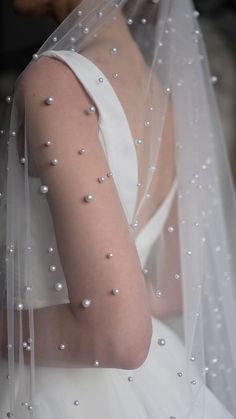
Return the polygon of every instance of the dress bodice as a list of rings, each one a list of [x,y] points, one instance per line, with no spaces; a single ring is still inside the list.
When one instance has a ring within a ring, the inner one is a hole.
[[[108,161],[109,166],[114,176],[114,180],[128,223],[132,224],[137,198],[138,164],[136,151],[129,124],[122,106],[113,88],[108,80],[98,67],[87,58],[80,54],[70,51],[58,51],[48,50],[41,55],[57,58],[68,65],[79,80],[90,97],[97,109],[98,113],[99,137]],[[48,203],[46,198],[39,199],[38,192],[41,183],[39,178],[30,178],[32,194],[32,260],[33,296],[34,306],[38,307],[69,302],[66,284],[57,249],[54,228]],[[176,191],[176,180],[159,208],[139,232],[136,237],[135,242],[142,267],[144,266],[151,249],[165,225]],[[56,293],[54,287],[51,287],[51,275],[50,266],[56,266],[57,281],[63,283],[64,287],[60,293]],[[41,234],[41,221],[43,216],[44,222],[44,232]],[[50,252],[50,248],[55,249]],[[103,82],[98,81],[102,78]]]

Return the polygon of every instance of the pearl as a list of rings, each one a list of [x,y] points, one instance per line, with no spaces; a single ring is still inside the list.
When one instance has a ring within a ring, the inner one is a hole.
[[[103,81],[104,81],[102,77],[99,77],[98,81],[99,83],[103,83]]]
[[[133,21],[133,19],[129,18],[127,20],[128,25],[132,25]]]
[[[113,173],[112,172],[108,172],[107,175],[108,178],[113,176]]]
[[[84,149],[80,149],[78,153],[79,155],[83,155],[85,153],[85,149],[83,148]]]
[[[145,121],[145,127],[149,127],[151,125],[150,121]]]
[[[117,54],[118,50],[116,47],[112,47],[111,50],[110,50],[113,55]]]
[[[48,250],[49,253],[53,253],[54,252],[54,248],[53,247],[49,247]]]
[[[93,195],[92,194],[88,194],[84,197],[84,201],[87,203],[90,203],[93,199]]]
[[[83,30],[84,35],[85,34],[88,34],[89,32],[89,28],[87,27],[86,26]]]
[[[77,15],[78,17],[82,16],[83,12],[80,10],[77,11]]]
[[[52,105],[54,102],[54,98],[50,96],[45,99],[45,104],[48,105]]]
[[[57,37],[55,35],[52,39],[52,40],[55,44],[57,41]]]
[[[159,344],[157,345],[164,346],[166,343],[165,339],[161,338],[159,338],[157,342]]]
[[[18,303],[16,308],[17,308],[18,311],[22,311],[24,307],[23,304],[24,303]]]
[[[23,348],[26,348],[28,346],[27,342],[23,342],[22,344]]]
[[[95,105],[94,107],[93,105],[89,107],[89,113],[95,113],[96,111]]]
[[[114,73],[113,76],[114,79],[116,79],[120,76],[119,75],[118,73]]]
[[[158,4],[160,0],[152,0],[152,3],[157,4]]]
[[[168,228],[168,232],[172,233],[174,230],[173,226],[169,226]]]
[[[28,345],[27,344],[26,351],[30,352],[31,351],[31,347],[32,346]]]
[[[50,140],[46,141],[44,145],[45,147],[49,147],[52,143],[52,142],[53,141]]]
[[[213,75],[211,78],[211,82],[214,84],[216,84],[218,80],[217,76]]]
[[[5,100],[7,104],[10,104],[12,101],[12,97],[10,96],[6,96]]]
[[[13,413],[11,412],[7,412],[6,416],[8,417],[6,418],[10,418],[13,417]]]
[[[196,358],[194,357],[196,356],[193,356],[189,359],[193,362],[194,362]]]
[[[60,344],[58,347],[58,349],[62,351],[63,350],[65,350],[66,346],[65,344]]]
[[[48,193],[48,186],[44,185],[41,185],[40,187],[40,191],[43,195],[44,194]]]
[[[115,288],[112,289],[112,294],[115,296],[119,294],[120,290],[119,292],[119,289]]]
[[[193,13],[193,16],[197,18],[201,15],[200,14],[199,11],[195,10]]]
[[[102,176],[97,179],[99,183],[103,183],[105,181],[105,177],[103,176]]]
[[[135,142],[138,146],[139,145],[143,143],[143,140],[141,139],[136,139]]]
[[[83,299],[81,303],[81,305],[85,308],[86,308],[90,307],[91,303],[91,299]]]
[[[51,272],[55,272],[56,270],[56,266],[54,265],[50,265],[49,269]]]
[[[75,43],[76,41],[75,37],[71,36],[73,37],[70,37],[70,41],[71,43]]]
[[[178,372],[177,375],[178,377],[182,377],[183,375],[183,373],[182,372]]]
[[[38,60],[39,57],[38,54],[36,54],[36,53],[32,55],[33,60],[36,60],[34,61]]]
[[[75,406],[79,406],[79,401],[77,400],[75,400],[74,403]]]
[[[100,363],[98,360],[95,360],[93,365],[97,367],[101,364]]]
[[[21,164],[25,164],[26,160],[25,157],[22,157],[20,160],[20,162]]]
[[[12,137],[15,137],[16,135],[16,131],[12,131],[11,134]]]
[[[58,163],[58,159],[54,158],[56,159],[51,160],[50,164],[53,166],[56,166]]]
[[[29,292],[32,290],[32,287],[30,286],[26,286],[25,289],[28,293]]]
[[[165,94],[170,94],[171,92],[171,91],[170,87],[167,87],[165,91],[167,93]]]
[[[112,254],[111,252],[107,254],[106,257],[107,259],[111,259],[113,256],[113,252]]]
[[[192,251],[190,249],[188,252],[187,250],[187,255],[191,256],[192,255]]]
[[[102,17],[103,16],[103,12],[102,11],[98,11],[97,14],[98,17]]]
[[[59,282],[58,281],[55,285],[55,290],[57,291],[61,291],[63,288],[63,284]]]
[[[144,18],[142,18],[141,21],[142,24],[146,24],[147,22],[148,21]]]
[[[133,377],[131,376],[129,376],[128,379],[129,382],[132,382],[133,381]]]
[[[28,408],[29,411],[32,411],[33,410],[33,406],[31,405],[29,405]]]
[[[142,271],[144,275],[147,275],[148,273],[148,269],[146,268],[145,267]]]
[[[196,380],[192,380],[190,383],[193,385],[196,385],[197,383],[197,381]]]

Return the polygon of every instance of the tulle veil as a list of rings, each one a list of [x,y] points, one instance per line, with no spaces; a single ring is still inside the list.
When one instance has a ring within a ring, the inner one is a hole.
[[[236,331],[235,327],[236,311],[235,289],[236,275],[235,255],[236,243],[236,211],[235,192],[227,156],[226,149],[201,30],[198,23],[198,14],[190,0],[162,0],[158,2],[143,0],[83,0],[69,15],[33,56],[36,61],[48,50],[83,54],[84,49],[91,43],[99,41],[104,29],[116,19],[118,13],[123,13],[129,29],[149,68],[149,76],[146,81],[146,89],[141,99],[143,103],[143,141],[136,140],[136,147],[143,147],[148,157],[141,185],[133,185],[139,192],[139,203],[132,215],[129,209],[124,208],[130,227],[130,233],[136,240],[137,246],[142,246],[138,239],[139,219],[155,201],[155,187],[150,190],[154,175],[158,167],[164,133],[170,120],[169,109],[173,128],[174,156],[176,191],[172,210],[150,253],[141,261],[144,274],[155,301],[157,315],[174,327],[174,317],[180,317],[183,327],[183,337],[186,348],[186,369],[181,372],[188,398],[191,418],[203,419],[205,384],[236,418]],[[27,127],[27,114],[18,109],[16,88],[12,103],[10,124],[4,139],[8,148],[8,159],[6,163],[6,187],[1,196],[2,214],[6,214],[6,239],[2,238],[2,250],[5,262],[5,277],[1,275],[1,310],[7,310],[8,324],[8,345],[7,362],[9,409],[17,418],[16,404],[21,398],[34,401],[34,379],[37,366],[34,356],[34,310],[41,306],[32,275],[48,261],[40,256],[40,263],[36,263],[37,254],[32,254],[33,232],[43,228],[33,226],[32,202],[35,198],[35,188],[40,187],[40,181],[29,177],[29,151],[27,147],[27,129],[24,130],[24,158],[20,160],[17,150],[17,142],[22,133],[22,127]],[[23,309],[28,311],[29,324],[30,376],[26,386],[24,356],[25,347],[21,343],[22,332],[21,315]],[[52,304],[69,300],[64,286],[64,292],[56,294]],[[20,371],[22,387],[17,388],[14,377],[17,367]],[[16,327],[19,337],[17,356],[14,352]],[[150,93],[157,78],[159,83],[150,103]],[[114,66],[108,76],[119,79]],[[196,406],[202,406],[202,416],[196,416]],[[177,302],[178,290],[181,290],[181,301]],[[48,211],[46,201],[41,214]],[[56,253],[55,258],[59,265],[59,257]],[[166,311],[158,307],[170,307]],[[114,48],[111,55],[117,52]]]

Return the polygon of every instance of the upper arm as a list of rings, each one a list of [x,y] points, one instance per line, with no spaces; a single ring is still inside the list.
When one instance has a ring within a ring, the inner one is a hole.
[[[151,329],[151,320],[147,294],[139,260],[135,245],[131,238],[128,225],[113,178],[106,175],[111,170],[99,139],[97,113],[87,114],[92,102],[79,82],[68,67],[59,61],[43,57],[28,70],[21,81],[24,97],[27,126],[26,131],[27,138],[42,184],[49,186],[47,197],[52,215],[59,254],[67,285],[71,307],[75,316],[91,335],[100,342],[115,341],[125,349],[137,346],[148,348],[150,343]],[[92,300],[88,309],[81,308],[81,301],[86,298]],[[52,106],[45,105],[45,99],[49,96],[55,98]],[[92,194],[93,200],[88,204],[84,199],[87,194]],[[51,146],[45,148],[44,144],[49,138],[52,142]],[[51,165],[52,159],[59,159],[56,166]],[[119,295],[113,295],[112,289],[119,289]],[[104,183],[98,183],[98,178],[104,176]],[[80,149],[85,149],[85,154],[79,154]],[[108,258],[108,253],[112,253],[112,257]]]

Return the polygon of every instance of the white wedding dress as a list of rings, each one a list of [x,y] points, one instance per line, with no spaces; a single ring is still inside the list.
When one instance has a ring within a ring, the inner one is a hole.
[[[203,383],[196,370],[191,383],[185,382],[186,357],[183,342],[168,326],[152,316],[153,334],[149,353],[142,366],[134,370],[128,370],[108,368],[58,368],[36,367],[35,376],[35,401],[34,410],[36,419],[184,419],[234,419],[231,415]],[[130,182],[136,182],[137,159],[126,116],[117,95],[103,73],[90,60],[79,54],[67,51],[48,51],[42,55],[54,56],[65,62],[79,79],[97,107],[99,114],[99,135],[108,158],[110,167],[119,183],[120,199],[132,213],[135,198],[129,192]],[[176,184],[175,181],[169,193],[159,209],[137,236],[136,244],[141,263],[143,268],[151,250],[164,226],[175,195]],[[35,307],[39,307],[68,302],[67,292],[57,293],[47,288],[48,272],[42,272],[41,278],[33,276],[38,300],[35,299]],[[50,215],[45,206],[45,201],[39,202],[37,197],[32,201],[34,217],[35,236],[40,243],[40,232],[37,221],[37,214],[45,212],[45,228],[48,232],[48,239],[54,235]],[[6,379],[7,365],[2,362],[0,384],[0,417],[3,419],[9,409],[7,393],[8,380]],[[17,418],[26,419],[31,417],[29,412],[23,408],[17,397]],[[34,262],[35,272],[42,271],[44,265],[39,255]],[[102,90],[97,81],[99,77],[103,77]],[[194,404],[188,402],[186,394],[190,394]],[[32,178],[32,182],[40,184],[39,179]],[[58,275],[62,277],[62,272],[59,268]],[[16,370],[16,382],[18,378],[18,371]]]

